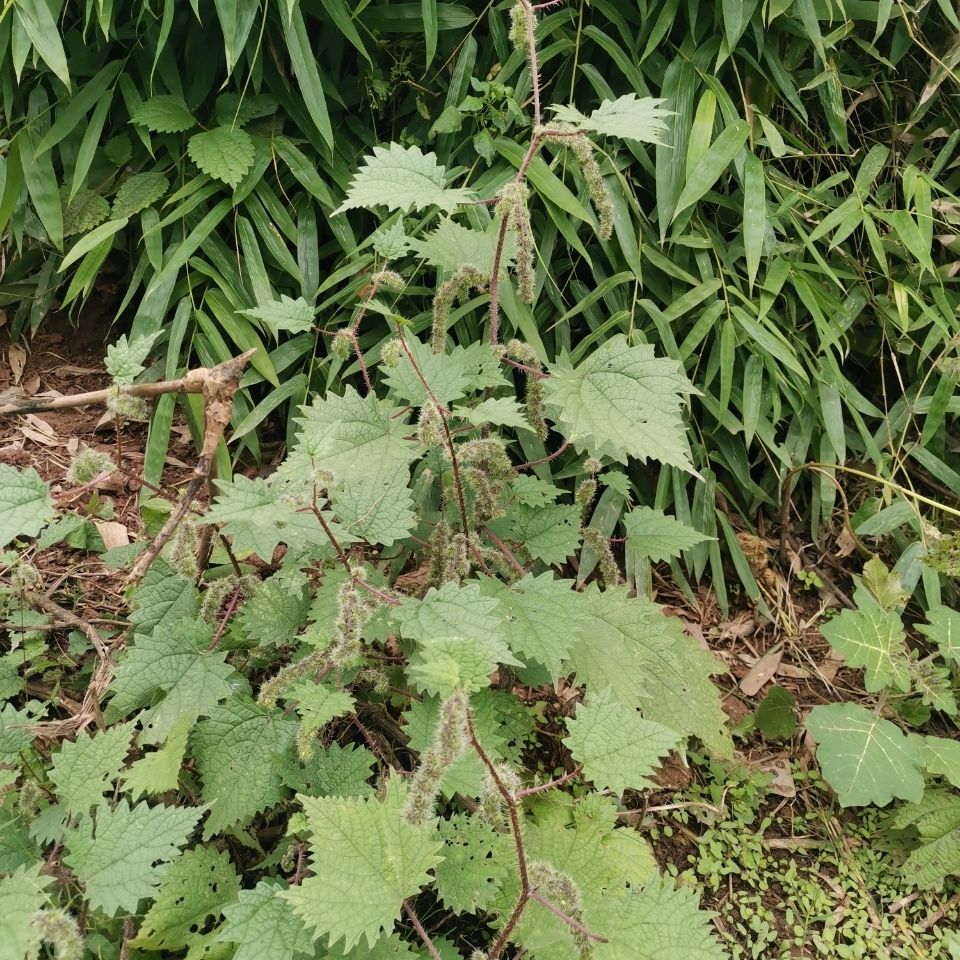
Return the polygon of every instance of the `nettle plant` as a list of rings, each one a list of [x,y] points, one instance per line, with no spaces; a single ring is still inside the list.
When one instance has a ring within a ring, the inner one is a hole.
[[[625,96],[585,116],[571,107],[552,108],[557,122],[541,120],[534,7],[522,0],[512,12],[512,35],[530,58],[535,114],[531,142],[516,177],[483,206],[466,188],[453,188],[432,155],[391,143],[365,159],[343,207],[493,211],[488,229],[469,228],[448,217],[424,240],[408,238],[399,217],[383,225],[373,240],[383,260],[354,319],[328,334],[336,351],[356,359],[361,384],[314,398],[302,408],[288,457],[270,477],[221,479],[205,514],[183,500],[133,567],[127,622],[95,626],[43,594],[33,547],[6,557],[5,621],[23,627],[4,662],[0,747],[3,780],[0,939],[14,957],[33,956],[47,943],[65,960],[89,950],[100,956],[369,957],[718,958],[723,955],[692,892],[661,878],[643,837],[618,821],[631,792],[645,789],[661,759],[693,737],[721,758],[732,753],[709,654],[656,604],[622,585],[615,545],[588,524],[601,488],[624,489],[623,464],[656,459],[692,471],[682,416],[691,386],[675,361],[657,358],[652,347],[616,336],[576,363],[565,357],[548,367],[524,339],[501,340],[500,308],[536,296],[527,181],[543,148],[567,151],[584,178],[603,235],[613,224],[593,134],[655,142],[663,122],[658,103]],[[3,467],[0,479],[0,543],[37,535],[56,513],[49,489],[34,471]],[[635,558],[671,557],[703,538],[659,512],[640,507],[626,518]],[[441,270],[428,339],[403,320],[403,257],[413,249]],[[446,334],[457,299],[479,292],[489,297],[489,342],[451,347]],[[262,304],[250,314],[274,329],[308,328],[314,319],[304,303],[288,299]],[[371,312],[384,316],[395,334],[375,358],[361,354],[356,330]],[[576,470],[554,478],[549,464],[569,449],[581,454]],[[44,626],[71,630],[64,656],[53,655]],[[556,451],[527,462],[522,450],[535,439]],[[575,556],[588,586],[558,575]],[[124,345],[138,366],[150,344]],[[209,420],[224,398],[204,390]],[[136,548],[119,548],[109,561],[130,561]],[[109,396],[144,393],[121,381]]]
[[[956,734],[958,675],[960,668],[960,613],[942,604],[928,611],[925,622],[915,625],[926,646],[909,645],[902,615],[910,594],[903,589],[899,576],[876,558],[866,562],[854,594],[855,610],[845,610],[822,626],[823,635],[849,666],[863,669],[865,693],[877,697],[874,707],[848,702],[813,707],[805,726],[817,743],[817,757],[824,777],[836,791],[842,806],[888,805],[894,800],[906,801],[892,814],[891,826],[902,832],[911,849],[903,867],[921,888],[939,887],[947,876],[960,875],[960,744]],[[949,736],[923,735],[909,729],[926,727],[934,716],[945,720],[941,727],[953,730]]]

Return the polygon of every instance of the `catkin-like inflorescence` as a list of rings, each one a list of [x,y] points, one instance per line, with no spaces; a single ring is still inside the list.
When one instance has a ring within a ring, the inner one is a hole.
[[[534,243],[528,204],[529,198],[529,189],[523,181],[510,181],[501,190],[497,197],[496,209],[499,215],[505,218],[508,229],[513,231],[517,245],[515,268],[518,295],[525,303],[532,303],[534,296]]]
[[[224,604],[238,589],[241,599],[248,599],[257,588],[260,581],[254,576],[250,575],[237,576],[236,574],[230,574],[211,581],[204,593],[200,608],[200,616],[206,623],[213,623],[217,621]]]
[[[441,704],[440,715],[432,744],[421,756],[420,763],[410,780],[410,788],[404,810],[404,818],[413,825],[423,825],[433,816],[436,799],[444,773],[463,752],[467,743],[468,701],[464,692],[457,690]]]
[[[403,355],[403,348],[399,339],[395,338],[387,342],[381,350],[380,364],[389,369],[393,369],[397,367]]]
[[[362,586],[365,582],[363,567],[352,567],[349,575],[339,589],[337,598],[338,612],[334,627],[333,641],[324,649],[315,651],[301,660],[289,665],[262,686],[258,701],[262,706],[273,707],[286,689],[297,680],[308,676],[322,674],[332,669],[340,673],[358,661],[362,653],[362,628],[374,613],[375,605],[362,591]]]
[[[351,330],[345,328],[340,330],[333,336],[331,344],[331,351],[334,356],[341,360],[346,360],[354,353],[355,336]]]
[[[51,946],[57,960],[81,960],[84,950],[83,940],[76,920],[68,913],[61,909],[48,909],[39,911],[33,918],[33,925],[38,932],[39,938]]]
[[[25,824],[31,824],[40,811],[42,800],[45,792],[35,779],[25,779],[18,792],[16,809],[18,818]]]
[[[595,146],[586,134],[567,124],[555,124],[550,128],[564,134],[563,136],[550,136],[544,137],[548,142],[562,146],[570,151],[577,163],[587,186],[589,195],[598,218],[598,236],[603,240],[609,239],[613,229],[613,205],[609,190],[603,178],[595,153]]]
[[[508,828],[506,799],[493,776],[487,771],[482,782],[479,807],[476,814],[493,829],[498,831]],[[520,779],[512,768],[504,763],[496,763],[494,767],[501,786],[512,798],[522,789]]]
[[[170,558],[173,565],[184,579],[192,580],[198,575],[197,552],[199,545],[199,541],[196,522],[191,518],[185,518],[177,527],[173,536],[170,549]]]
[[[451,529],[445,518],[441,516],[434,528],[429,544],[429,555],[430,559],[428,571],[430,584],[439,587],[444,582],[443,578],[447,552],[451,535]]]
[[[472,440],[461,445],[458,451],[464,474],[473,489],[475,518],[478,523],[485,523],[503,514],[501,501],[514,475],[513,467],[507,455],[504,444],[496,438],[488,437]]]
[[[405,286],[405,282],[402,276],[395,271],[384,269],[379,272],[378,277],[378,285],[379,287],[392,292],[402,292]]]
[[[69,485],[82,486],[91,482],[99,475],[116,470],[116,465],[108,454],[88,447],[81,451],[72,459],[66,474],[66,480]]]
[[[120,385],[115,384],[111,389],[105,402],[106,411],[113,417],[120,420],[141,420],[146,419],[148,410],[146,402],[144,398],[126,393],[121,390]]]
[[[445,432],[443,428],[443,415],[438,406],[432,399],[428,398],[421,407],[418,425],[418,438],[420,443],[427,447],[431,447],[443,445],[445,441]]]
[[[585,526],[580,529],[583,539],[596,553],[598,557],[598,569],[601,586],[606,589],[615,586],[619,581],[619,571],[608,538],[595,528]]]
[[[528,18],[533,14],[522,0],[517,0],[510,12],[510,19],[509,40],[516,51],[528,56]]]
[[[597,490],[597,480],[592,476],[582,480],[578,486],[575,493],[575,501],[581,510],[581,519],[585,521]]]
[[[541,441],[545,441],[548,434],[548,430],[545,417],[545,394],[541,377],[537,375],[543,368],[536,351],[532,346],[514,338],[506,346],[506,355],[530,370],[526,373],[525,398],[528,421]]]
[[[583,927],[583,907],[582,898],[577,884],[569,874],[559,870],[548,862],[536,860],[528,865],[528,876],[532,888],[554,904],[568,917]],[[586,960],[591,954],[591,944],[589,938],[582,931],[570,925],[571,935],[581,960]]]
[[[489,277],[471,264],[462,264],[456,272],[439,286],[433,301],[433,316],[431,346],[433,354],[441,354],[444,350],[447,329],[449,325],[450,313],[453,303],[465,299],[472,290],[483,290],[488,283]]]

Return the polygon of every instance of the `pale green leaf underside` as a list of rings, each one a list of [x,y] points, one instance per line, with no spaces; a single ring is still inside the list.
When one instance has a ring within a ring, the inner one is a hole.
[[[313,307],[302,297],[294,298],[281,294],[280,299],[261,304],[254,308],[238,311],[243,314],[257,319],[275,336],[282,332],[297,333],[310,331],[315,323]]]
[[[910,676],[909,663],[905,653],[905,635],[900,616],[893,612],[886,612],[873,603],[857,610],[846,610],[822,626],[821,631],[832,647],[843,656],[849,666],[865,668],[865,687],[868,692],[877,692],[891,685],[904,692],[910,690]]]
[[[628,788],[641,789],[651,785],[648,776],[659,764],[660,759],[677,746],[681,738],[677,733],[662,725],[645,719],[634,709],[630,709],[616,701],[609,689],[590,694],[587,701],[579,706],[575,717],[567,721],[568,736],[563,740],[576,760],[582,765],[585,777],[593,782],[598,789],[609,789],[620,795]]]
[[[0,463],[0,547],[4,547],[19,536],[35,536],[55,514],[55,509],[49,493],[49,486],[32,467],[22,470]]]
[[[917,629],[928,637],[932,642],[936,644],[942,657],[955,665],[960,666],[960,613],[949,608],[940,606],[928,613],[928,624],[918,624]]]
[[[630,548],[640,555],[654,562],[664,561],[678,557],[686,550],[702,542],[715,539],[700,532],[657,509],[642,506],[635,508],[623,516],[623,521]]]
[[[436,229],[422,239],[411,239],[408,244],[418,257],[424,259],[431,265],[453,273],[462,265],[472,265],[483,274],[488,275],[492,272],[494,254],[499,228],[498,221],[493,221],[484,232],[466,227],[448,218],[442,218]],[[505,241],[501,259],[501,270],[506,271],[512,263],[516,250],[516,241],[513,233],[509,232]]]
[[[232,960],[292,960],[296,957],[314,955],[313,939],[301,921],[294,915],[292,906],[279,894],[287,889],[287,884],[275,878],[268,878],[260,881],[254,889],[240,891],[237,903],[224,908],[224,920],[217,932],[217,942],[237,944]]]
[[[841,806],[886,805],[896,798],[916,802],[922,798],[924,785],[919,769],[923,763],[923,757],[916,743],[891,722],[877,716],[862,706],[850,702],[814,707],[807,719],[806,727],[818,744],[817,755],[824,777],[837,793]]]
[[[104,804],[97,808],[95,821],[85,816],[75,828],[67,832],[65,843],[68,853],[64,861],[84,885],[85,894],[93,907],[112,917],[120,910],[133,914],[141,898],[151,898],[163,872],[163,864],[176,858],[206,807],[169,807],[161,805],[150,807],[143,801],[132,808],[125,799],[112,808]]]
[[[666,119],[672,112],[663,108],[664,100],[650,97],[638,97],[631,92],[612,101],[606,100],[587,117],[574,107],[555,105],[550,108],[558,121],[571,124],[585,131],[648,143],[661,144],[666,133]]]
[[[544,383],[548,412],[568,441],[596,456],[606,456],[625,464],[629,456],[643,461],[654,459],[688,471],[693,471],[682,415],[684,396],[697,392],[675,360],[655,357],[653,345],[646,344],[629,347],[625,337],[618,335],[608,340],[575,367],[563,356],[551,368],[551,375]]]
[[[359,207],[371,208],[379,206],[402,211],[421,210],[436,206],[448,213],[474,198],[473,190],[447,188],[445,168],[439,165],[433,153],[424,154],[417,146],[403,147],[392,142],[388,147],[374,147],[372,156],[367,156],[352,180],[345,199],[335,214]]]
[[[317,935],[328,935],[332,946],[342,940],[348,951],[365,938],[369,948],[400,919],[403,899],[414,895],[431,880],[428,872],[439,862],[442,843],[432,824],[423,828],[411,826],[402,816],[405,792],[394,783],[385,800],[300,797],[310,827],[311,864],[314,875],[281,895],[292,904],[295,912]]]

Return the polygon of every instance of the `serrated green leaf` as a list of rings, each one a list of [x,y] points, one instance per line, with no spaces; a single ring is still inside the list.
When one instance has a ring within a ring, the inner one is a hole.
[[[26,957],[32,960],[40,943],[39,931],[33,924],[33,919],[48,901],[46,889],[54,879],[41,873],[42,863],[33,866],[18,868],[11,876],[0,878],[0,948],[4,960],[21,960]]]
[[[167,133],[182,132],[196,126],[196,120],[182,99],[172,95],[157,95],[146,100],[139,105],[131,116],[131,122],[154,132]]]
[[[191,159],[202,172],[231,186],[237,186],[253,165],[255,156],[254,143],[245,130],[234,127],[221,126],[211,130],[196,134],[188,140],[188,153]]]
[[[111,213],[113,219],[128,218],[150,206],[166,194],[170,183],[163,173],[139,173],[127,178],[121,185],[114,198]]]
[[[352,712],[355,705],[354,698],[343,690],[333,688],[321,683],[305,680],[294,685],[283,695],[287,702],[296,702],[296,709],[306,736],[311,737],[324,728],[332,719]]]
[[[502,637],[500,625],[496,615],[498,601],[481,595],[479,583],[470,582],[462,586],[448,581],[439,588],[431,587],[422,599],[408,599],[391,613],[405,638],[417,641],[428,641],[431,637],[458,635],[481,642],[490,637]]]
[[[892,723],[853,702],[814,707],[806,721],[807,729],[817,743],[817,755],[824,777],[837,793],[841,806],[886,805],[896,798],[917,802],[922,798],[924,785],[919,769],[923,763],[922,754],[914,742]]]
[[[440,823],[440,835],[443,839],[442,862],[434,869],[437,892],[446,907],[457,914],[485,911],[493,904],[509,871],[512,852],[509,838],[494,831],[480,819],[462,814],[456,814]]]
[[[210,715],[219,703],[231,696],[232,688],[228,681],[234,670],[225,662],[226,652],[208,650],[213,635],[211,625],[195,620],[183,620],[157,628],[150,636],[139,635],[118,666],[110,689],[114,692],[107,711],[108,719],[126,716],[134,709],[150,704],[155,704],[140,717],[143,731],[139,742],[147,744],[164,742],[183,716],[195,721],[201,716]]]
[[[459,689],[475,692],[489,686],[490,676],[500,664],[523,666],[510,652],[503,640],[494,635],[480,639],[475,637],[431,635],[419,641],[417,650],[409,660],[407,672],[420,690],[447,698]]]
[[[104,153],[108,160],[119,168],[130,161],[132,155],[132,146],[129,136],[125,134],[118,134],[110,139],[104,146]]]
[[[161,747],[154,751],[147,752],[123,774],[123,789],[128,792],[134,801],[145,794],[155,796],[177,788],[179,780],[179,775],[187,748],[188,736],[195,720],[188,714],[176,722]]]
[[[33,742],[34,736],[29,729],[34,720],[26,709],[18,711],[12,703],[7,703],[0,710],[0,763],[9,764],[16,764],[20,761],[19,753]]]
[[[515,398],[508,397],[486,399],[473,406],[458,405],[453,408],[453,414],[468,422],[480,427],[490,424],[497,426],[505,426],[517,429],[532,430],[523,408]]]
[[[402,816],[405,793],[395,782],[384,800],[300,797],[309,824],[312,876],[280,895],[292,904],[295,912],[318,936],[328,936],[331,946],[342,940],[347,951],[364,939],[369,948],[400,919],[403,899],[417,894],[431,879],[429,871],[440,862],[441,841],[433,825],[413,827]],[[329,883],[331,875],[340,878],[337,884]]]
[[[552,504],[534,507],[521,502],[511,507],[505,518],[490,525],[500,536],[522,545],[533,559],[541,561],[549,565],[562,565],[579,547],[582,538],[580,532],[581,508],[575,504]]]
[[[622,516],[630,546],[639,556],[646,557],[655,563],[679,557],[684,551],[700,543],[716,539],[700,532],[657,509],[644,506],[639,506]]]
[[[905,649],[905,635],[900,617],[896,613],[884,611],[874,603],[855,610],[846,610],[823,625],[820,630],[834,650],[841,654],[850,667],[865,668],[865,687],[868,692],[876,692],[891,685],[904,692],[910,690],[910,671]]]
[[[406,538],[417,525],[412,496],[408,488],[409,472],[405,466],[399,469],[392,479],[367,478],[337,485],[330,493],[332,508],[340,523],[355,538],[389,547],[399,540]]]
[[[308,506],[309,499],[305,499],[302,507],[284,497],[262,478],[248,478],[238,473],[231,481],[223,480],[217,481],[218,495],[206,514],[206,522],[221,526],[223,532],[232,538],[235,551],[245,555],[251,552],[268,561],[281,541],[296,552],[308,548],[329,547],[329,542],[321,525]],[[355,539],[334,521],[331,515],[325,513],[325,518],[341,544],[350,544]],[[305,497],[309,498],[309,490],[304,490]]]
[[[632,93],[613,100],[606,100],[587,117],[572,106],[555,105],[550,108],[558,121],[571,124],[582,130],[647,143],[661,144],[666,130],[666,119],[672,112],[662,107],[664,100],[647,97],[638,97]]]
[[[524,660],[532,659],[546,668],[554,682],[564,673],[564,666],[576,641],[582,637],[584,607],[588,602],[585,597],[574,590],[575,581],[555,579],[552,571],[535,576],[530,573],[510,586],[493,578],[481,577],[481,588],[485,596],[496,598],[499,602],[496,613],[500,621],[500,628],[512,652]]]
[[[653,345],[645,344],[629,347],[624,336],[618,335],[606,341],[576,367],[564,356],[551,369],[551,375],[544,383],[548,411],[559,429],[570,442],[596,456],[608,456],[623,464],[629,456],[640,460],[655,459],[688,471],[693,471],[682,413],[683,396],[697,393],[675,360],[655,357]]]
[[[179,575],[165,559],[158,557],[131,596],[131,611],[128,618],[133,628],[134,637],[145,635],[150,636],[156,628],[166,628],[179,621],[195,617],[199,610],[198,593],[194,582]]]
[[[32,467],[22,470],[0,463],[0,549],[18,537],[24,536],[31,537],[37,535],[45,524],[54,517],[56,512],[49,490],[49,486]]]
[[[373,147],[373,155],[368,155],[352,179],[344,201],[334,213],[339,213],[359,207],[371,208],[384,205],[388,210],[410,211],[426,209],[434,205],[449,213],[461,204],[468,203],[474,198],[473,190],[446,188],[447,177],[445,168],[439,165],[433,152],[425,154],[416,146],[403,147],[395,142],[386,147]]]
[[[647,883],[639,893],[632,892],[620,899],[606,898],[596,913],[593,923],[606,932],[609,943],[599,945],[595,953],[596,960],[726,960],[727,954],[714,936],[710,913],[700,909],[696,891],[682,886],[674,886],[670,880],[657,876]]]
[[[577,684],[586,684],[588,692],[610,688],[616,700],[625,706],[639,707],[647,718],[684,734],[699,737],[710,751],[719,756],[731,756],[732,746],[717,688],[709,676],[721,669],[718,661],[683,630],[682,624],[676,617],[666,617],[659,606],[643,598],[629,598],[624,588],[593,594],[582,635],[571,652],[570,666],[575,672]]]
[[[261,304],[255,308],[238,311],[242,314],[257,319],[276,337],[282,332],[298,333],[311,331],[315,324],[315,311],[302,296],[294,299],[282,294],[280,299]]]
[[[371,243],[374,249],[379,255],[387,260],[395,259],[404,255],[409,248],[410,240],[406,235],[402,218],[395,221],[392,225],[379,228],[371,236]]]
[[[67,831],[65,843],[68,852],[63,860],[83,885],[91,906],[112,917],[122,910],[131,913],[136,911],[139,900],[153,897],[167,863],[177,857],[206,808],[202,807],[149,807],[144,801],[132,807],[122,798],[113,809],[104,804],[97,809],[95,819],[84,817],[78,826]]]
[[[917,629],[931,640],[937,647],[941,656],[948,661],[960,667],[960,613],[944,606],[940,606],[928,612],[927,618],[928,623],[917,625]]]
[[[436,229],[422,239],[410,239],[409,246],[418,257],[425,260],[431,265],[453,273],[463,265],[472,265],[483,274],[488,275],[492,272],[494,256],[499,229],[499,222],[495,220],[483,231],[466,227],[446,217],[441,219]],[[512,264],[516,254],[516,239],[512,231],[507,235],[501,256],[501,269],[504,273]]]
[[[237,619],[247,637],[257,644],[279,646],[290,644],[306,620],[310,606],[307,577],[300,570],[284,570],[259,584],[251,597],[246,601]]]
[[[651,786],[648,776],[659,764],[660,759],[677,746],[681,738],[675,731],[643,718],[635,708],[629,708],[616,701],[609,689],[590,693],[586,702],[578,707],[575,718],[567,720],[568,736],[563,740],[573,756],[583,767],[584,776],[593,782],[598,789],[609,789],[620,795],[628,788],[639,789]]]
[[[196,725],[190,740],[190,747],[203,783],[201,798],[212,806],[204,831],[205,840],[227,828],[247,820],[284,799],[287,794],[280,775],[280,762],[284,754],[292,752],[296,726],[292,719],[269,713],[249,699],[237,696],[218,707],[209,717]]]
[[[204,936],[200,931],[219,919],[224,907],[236,900],[240,891],[240,881],[227,853],[207,847],[198,847],[188,850],[168,867],[161,878],[155,901],[144,917],[137,936],[130,944],[138,949],[176,951],[201,942]]]
[[[456,348],[451,353],[434,354],[429,345],[412,338],[407,338],[407,344],[419,370],[420,376],[406,354],[402,355],[396,367],[389,368],[384,378],[389,387],[398,397],[414,406],[422,406],[428,401],[428,394],[421,377],[427,382],[436,400],[444,405],[465,395],[470,385],[470,359],[464,348]]]
[[[145,368],[143,364],[160,332],[128,340],[124,333],[116,342],[108,346],[106,351],[105,368],[117,384],[131,384]]]
[[[275,475],[276,481],[302,485],[304,476],[309,478],[319,469],[331,472],[338,483],[349,483],[367,478],[385,481],[395,476],[399,468],[408,466],[421,448],[408,438],[410,429],[397,408],[371,394],[361,397],[352,387],[348,387],[343,396],[328,394],[301,408],[300,415],[296,420],[299,430],[295,449]]]
[[[928,790],[920,802],[902,807],[893,819],[893,827],[903,830],[909,828],[916,830],[920,843],[909,855],[903,865],[904,875],[923,890],[939,886],[946,877],[960,873],[960,795],[952,791],[940,790]]]
[[[373,775],[376,759],[368,749],[349,742],[345,747],[333,742],[328,748],[316,750],[311,758],[301,764],[292,754],[285,758],[280,766],[282,782],[288,787],[307,796],[363,797],[373,793],[373,789],[368,782]]]
[[[72,200],[68,198],[66,189],[61,192],[61,199],[63,203],[63,229],[64,237],[85,232],[97,226],[110,216],[110,205],[103,197],[91,190],[82,187],[76,194]]]
[[[103,799],[103,795],[117,778],[130,746],[132,731],[132,723],[118,725],[91,735],[85,732],[78,735],[76,740],[64,742],[60,749],[54,756],[49,775],[57,794],[66,810],[73,814],[86,814]]]
[[[303,924],[295,915],[289,902],[279,895],[288,888],[284,881],[274,878],[267,878],[260,881],[253,890],[240,890],[237,904],[224,907],[224,921],[218,929],[216,943],[234,943],[238,946],[232,960],[290,960],[302,956],[313,956],[315,952],[313,939]]]

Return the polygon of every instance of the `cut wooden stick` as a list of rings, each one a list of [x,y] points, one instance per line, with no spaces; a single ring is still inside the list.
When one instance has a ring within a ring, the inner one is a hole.
[[[184,390],[184,392],[198,392],[203,394],[205,421],[202,447],[191,478],[178,504],[152,543],[137,559],[127,579],[129,583],[141,579],[172,535],[190,508],[191,504],[209,478],[217,447],[229,423],[233,408],[233,399],[246,365],[255,351],[251,350],[212,368],[199,368],[188,373],[183,379],[185,385],[199,384],[200,390]]]

